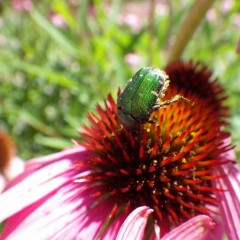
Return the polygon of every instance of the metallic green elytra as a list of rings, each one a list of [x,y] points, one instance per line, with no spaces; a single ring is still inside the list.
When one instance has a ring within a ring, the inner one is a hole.
[[[173,98],[171,100],[160,103],[159,99],[163,97],[166,90],[169,85],[170,80],[167,74],[163,71],[155,68],[149,67],[145,67],[136,72],[132,78],[127,84],[122,92],[119,96],[117,102],[117,108],[118,116],[120,121],[127,130],[131,131],[135,131],[139,128],[139,124],[142,124],[148,122],[156,122],[155,118],[151,121],[150,116],[153,111],[158,109],[164,106],[172,104],[174,102],[182,100],[191,101],[179,95],[177,95]]]

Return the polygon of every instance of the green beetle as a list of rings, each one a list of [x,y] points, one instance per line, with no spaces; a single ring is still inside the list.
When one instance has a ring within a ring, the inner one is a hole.
[[[149,67],[145,67],[136,72],[132,78],[127,84],[123,91],[119,96],[117,100],[117,108],[118,116],[120,121],[127,130],[131,131],[135,131],[138,129],[139,125],[148,122],[153,123],[157,121],[154,119],[150,120],[150,116],[153,111],[158,109],[164,106],[172,104],[174,102],[182,100],[191,101],[179,95],[177,95],[173,98],[171,100],[160,103],[158,100],[163,97],[166,90],[168,86],[170,81],[168,75],[163,71],[155,68]]]

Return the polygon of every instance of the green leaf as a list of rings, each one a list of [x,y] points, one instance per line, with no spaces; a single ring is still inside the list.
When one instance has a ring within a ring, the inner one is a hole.
[[[67,38],[44,17],[36,10],[35,10],[30,13],[34,21],[41,27],[51,36],[53,40],[59,44],[62,48],[64,50],[68,52],[68,54],[77,57],[79,57],[80,53],[77,49],[77,47]]]

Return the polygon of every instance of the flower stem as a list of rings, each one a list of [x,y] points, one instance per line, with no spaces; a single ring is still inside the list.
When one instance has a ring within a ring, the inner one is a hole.
[[[168,62],[168,64],[180,59],[180,58],[186,47],[192,36],[203,19],[204,18],[207,11],[211,6],[213,4],[214,0],[196,0],[186,17],[182,23],[176,36],[176,38],[172,48],[171,49],[169,53]]]
[[[148,26],[149,32],[149,42],[151,42],[153,38],[154,34],[154,13],[156,4],[156,0],[152,0],[150,1],[149,18],[149,28]],[[148,60],[148,64],[149,66],[152,65],[153,57],[153,43],[151,44],[149,44],[149,52],[148,56],[149,56]]]

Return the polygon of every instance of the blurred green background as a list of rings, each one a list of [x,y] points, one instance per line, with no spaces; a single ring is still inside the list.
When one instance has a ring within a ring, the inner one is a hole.
[[[194,1],[162,1],[147,1],[67,0],[63,1],[55,0],[49,1],[13,0],[11,1],[0,1],[0,127],[8,132],[16,142],[20,157],[26,159],[53,152],[72,145],[71,138],[79,138],[78,131],[82,124],[87,124],[87,112],[94,111],[97,103],[102,104],[108,93],[112,93],[115,99],[118,88],[124,85],[138,68],[148,65],[164,67],[175,34]],[[240,59],[236,52],[236,48],[240,35],[240,1],[226,0],[215,2],[202,23],[195,33],[182,57],[187,60],[192,59],[203,61],[214,72],[214,76],[218,76],[229,97],[228,104],[231,109],[231,125],[228,130],[232,133],[232,138],[239,158],[240,154]]]

